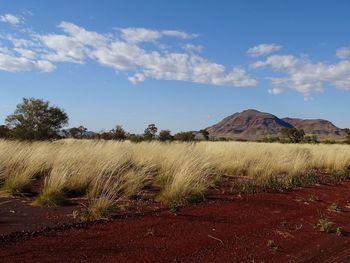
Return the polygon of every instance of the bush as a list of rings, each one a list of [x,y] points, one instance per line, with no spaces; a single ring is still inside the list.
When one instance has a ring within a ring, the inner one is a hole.
[[[306,143],[315,144],[319,143],[318,137],[315,135],[308,135],[304,137],[304,142]]]
[[[165,141],[171,141],[173,140],[173,136],[171,134],[169,130],[161,130],[159,134],[159,140],[164,142]]]
[[[88,129],[83,126],[78,126],[80,127],[74,127],[68,130],[68,135],[73,138],[77,139],[81,139],[85,137],[85,134],[87,130]]]
[[[302,130],[299,130],[295,128],[285,128],[281,130],[283,136],[291,143],[299,143],[303,141],[305,134],[306,133]]]
[[[181,132],[177,133],[174,137],[175,140],[188,142],[196,140],[195,139],[195,134],[194,136],[193,132]]]
[[[0,125],[0,140],[1,138],[6,139],[10,137],[10,129],[8,127],[4,125]]]
[[[115,128],[110,131],[110,133],[111,139],[116,140],[120,140],[118,141],[125,140],[127,138],[127,134],[121,125],[117,125]]]
[[[200,132],[202,135],[204,139],[204,140],[208,141],[209,139],[209,132],[207,130],[203,129],[201,130],[200,131]]]

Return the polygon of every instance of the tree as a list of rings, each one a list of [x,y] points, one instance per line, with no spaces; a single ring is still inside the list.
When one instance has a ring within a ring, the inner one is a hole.
[[[195,139],[195,134],[194,136],[193,132],[180,132],[178,133],[174,136],[175,140],[190,142],[188,141],[194,141]]]
[[[281,130],[283,137],[287,138],[288,141],[292,143],[299,143],[303,141],[305,134],[304,130],[299,130],[295,128],[285,128]]]
[[[149,124],[147,128],[144,131],[144,139],[147,140],[152,140],[154,139],[156,134],[158,130],[156,126],[154,125],[156,124]]]
[[[69,130],[69,135],[74,138],[78,139],[82,139],[84,137],[87,130],[88,129],[83,126],[78,126],[80,127],[74,127],[70,129]]]
[[[117,125],[115,128],[110,131],[111,135],[111,138],[114,140],[125,140],[127,136],[127,134],[121,125]]]
[[[344,129],[344,131],[346,134],[346,143],[350,144],[350,129],[349,128],[345,128],[347,129]]]
[[[10,137],[10,129],[5,125],[0,125],[0,138],[4,138],[5,139]]]
[[[173,140],[173,136],[172,136],[170,131],[168,130],[161,130],[159,133],[159,140],[162,141],[169,141]]]
[[[315,144],[319,143],[319,141],[317,135],[306,135],[304,138],[304,142],[306,143]]]
[[[209,133],[206,129],[202,129],[201,131],[200,129],[200,132],[202,135],[204,139],[204,140],[208,141],[209,139]]]
[[[112,138],[111,134],[110,132],[100,131],[102,132],[97,133],[96,137],[99,139],[107,140],[111,140]]]
[[[22,103],[18,104],[16,109],[14,113],[6,118],[6,122],[8,126],[12,129],[12,133],[15,138],[25,140],[43,140],[55,138],[59,137],[58,132],[63,127],[68,124],[68,117],[66,113],[61,109],[57,107],[50,106],[48,101],[32,98],[23,98]]]

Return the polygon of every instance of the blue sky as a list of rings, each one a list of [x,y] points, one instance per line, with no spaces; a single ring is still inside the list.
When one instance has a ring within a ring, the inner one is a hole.
[[[250,108],[273,113],[280,117],[322,118],[329,119],[341,128],[350,127],[349,109],[350,93],[350,1],[300,1],[257,1],[248,0],[236,1],[154,1],[45,1],[41,0],[27,1],[0,0],[0,124],[12,112],[23,97],[43,98],[63,108],[70,115],[70,126],[83,125],[92,130],[110,129],[117,124],[121,124],[130,132],[142,132],[147,124],[154,123],[161,129],[169,129],[174,132],[185,130],[197,130],[213,124],[230,114]]]

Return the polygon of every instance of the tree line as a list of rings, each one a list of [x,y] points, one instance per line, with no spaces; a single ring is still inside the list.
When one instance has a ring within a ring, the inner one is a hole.
[[[163,142],[176,140],[181,141],[195,141],[196,137],[195,133],[190,131],[186,132],[180,132],[172,135],[170,130],[160,130],[158,134],[158,129],[155,124],[149,124],[142,134],[127,133],[120,124],[113,129],[97,133],[89,133],[87,129],[83,126],[74,127],[69,129],[63,129],[68,123],[68,115],[60,107],[51,106],[49,102],[40,99],[30,98],[23,98],[22,102],[18,104],[13,114],[7,116],[5,125],[0,125],[0,138],[24,140],[34,141],[37,140],[49,140],[65,138],[86,139],[122,140],[128,140],[135,142],[158,140]],[[205,130],[200,130],[203,140],[209,140],[209,133]]]
[[[86,139],[121,140],[127,140],[135,142],[158,140],[163,142],[172,141],[182,141],[189,142],[199,140],[210,140],[208,131],[204,129],[197,133],[190,131],[177,133],[172,135],[170,130],[160,130],[158,134],[158,129],[155,124],[149,124],[145,129],[143,134],[135,134],[126,132],[121,125],[116,125],[112,130],[96,133],[89,133],[87,129],[83,126],[74,127],[66,130],[62,128],[67,126],[69,118],[62,108],[51,106],[49,102],[44,100],[32,98],[23,98],[22,102],[18,104],[13,114],[7,116],[5,125],[0,125],[0,138],[35,141],[36,140],[51,140],[65,138]],[[268,137],[262,140],[264,142],[301,143],[320,143],[316,135],[305,135],[305,131],[292,128],[287,128],[281,130],[282,138],[276,137]],[[346,143],[350,143],[350,129],[344,129],[346,135]],[[218,138],[217,140],[231,140],[226,138]]]

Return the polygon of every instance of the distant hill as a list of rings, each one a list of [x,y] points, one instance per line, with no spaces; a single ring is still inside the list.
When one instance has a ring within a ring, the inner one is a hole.
[[[85,131],[83,135],[87,137],[92,137],[96,135],[96,132],[90,131]],[[58,135],[65,137],[66,135],[67,134],[68,134],[70,129],[64,129],[58,133],[60,134]]]
[[[282,129],[285,128],[291,128],[304,129],[306,134],[315,134],[321,139],[325,139],[340,140],[344,138],[344,133],[337,127],[327,120],[308,120],[288,118],[281,119],[272,114],[258,111],[253,109],[249,109],[229,116],[213,126],[206,128],[212,138],[229,138],[249,140],[258,140],[270,136],[279,136]]]
[[[345,133],[339,128],[334,125],[334,124],[327,120],[319,119],[307,119],[287,118],[283,118],[284,121],[292,125],[296,128],[299,129],[303,129],[306,134],[312,134],[316,135],[321,139],[340,139],[344,137]]]

